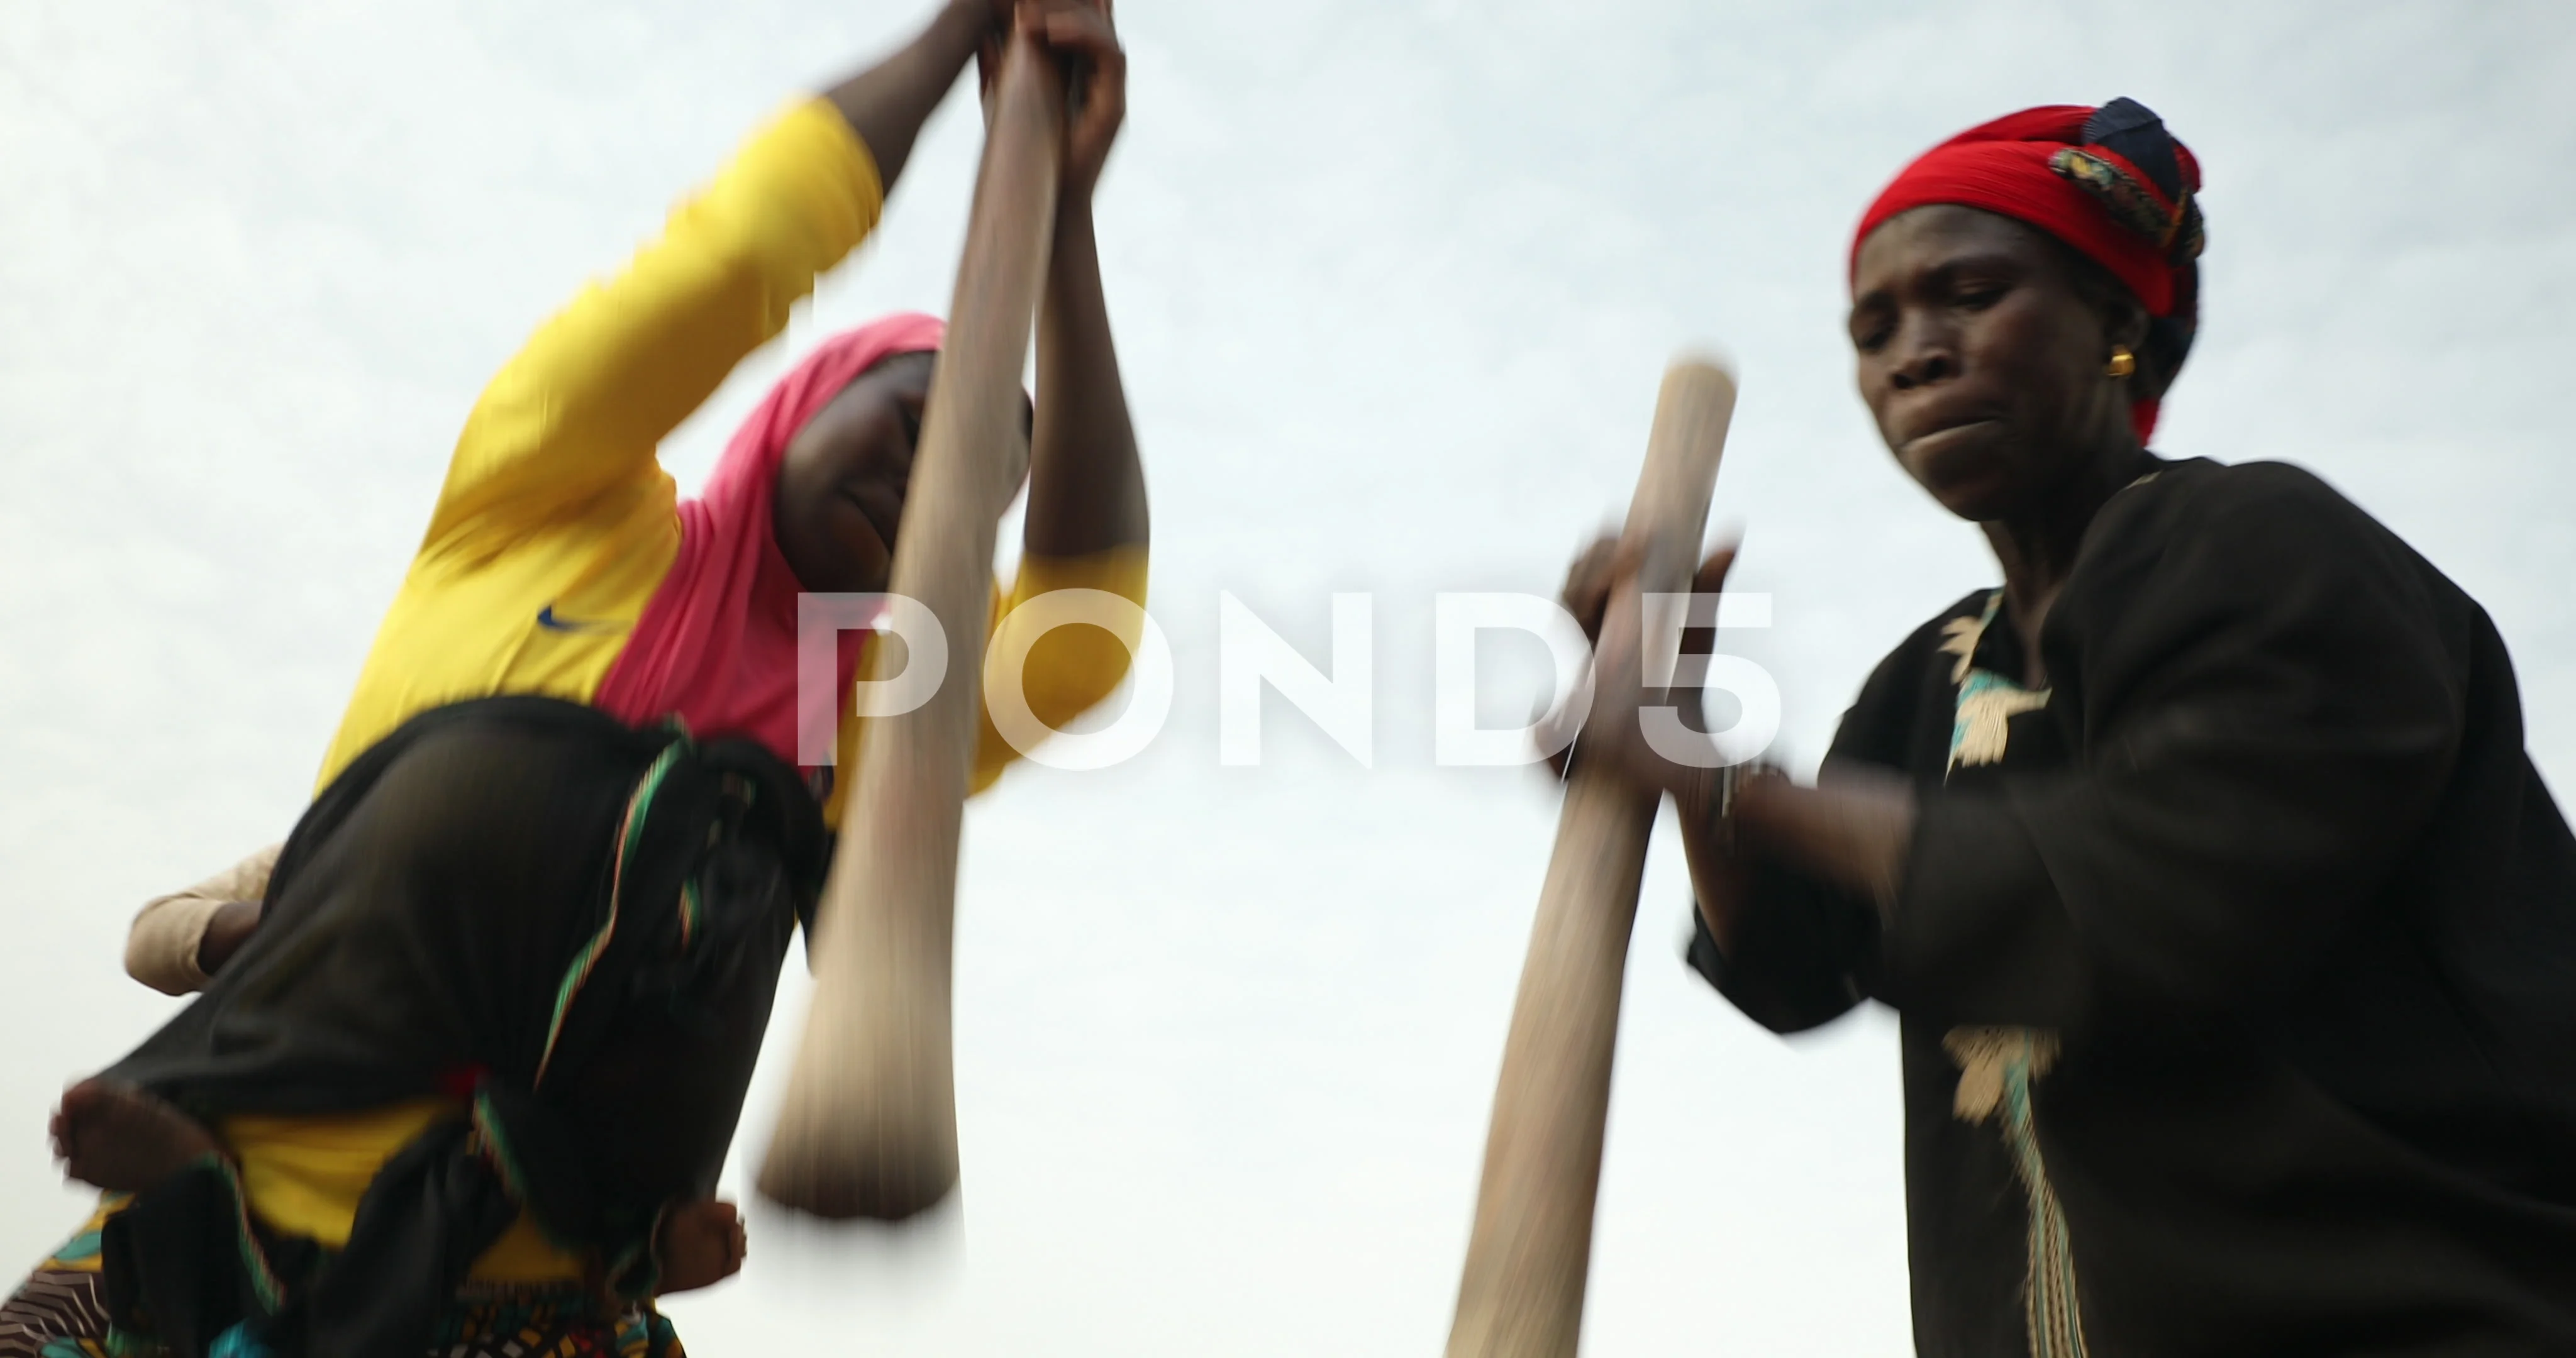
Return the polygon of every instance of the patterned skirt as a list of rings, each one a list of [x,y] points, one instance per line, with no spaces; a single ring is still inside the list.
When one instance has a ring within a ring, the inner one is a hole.
[[[0,1308],[0,1358],[106,1358],[105,1339],[108,1323],[98,1272],[48,1267],[37,1269]]]
[[[512,1286],[475,1284],[464,1290],[446,1316],[424,1358],[686,1358],[672,1326],[649,1302],[612,1317],[579,1288],[560,1285]],[[108,1317],[100,1268],[100,1229],[115,1204],[112,1199],[82,1230],[46,1261],[0,1306],[0,1358],[110,1358]],[[261,1358],[261,1347],[246,1342],[229,1350],[240,1358]]]

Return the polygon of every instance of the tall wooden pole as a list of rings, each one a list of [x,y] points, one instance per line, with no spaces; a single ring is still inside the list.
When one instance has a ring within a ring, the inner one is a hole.
[[[996,524],[1028,467],[1021,381],[1052,242],[1065,114],[1065,86],[1055,60],[1027,33],[1015,33],[1003,57],[947,331],[893,556],[890,590],[928,605],[947,633],[952,663],[931,701],[901,716],[870,718],[815,933],[815,991],[780,1118],[758,1178],[760,1192],[781,1204],[830,1218],[902,1219],[936,1204],[959,1181],[951,1015],[955,888],[961,824],[980,712],[980,656],[988,628]]]
[[[1579,1340],[1624,973],[1647,845],[1659,798],[1578,757],[1569,772],[1558,830],[1509,1027],[1448,1358],[1571,1358]],[[1596,701],[1610,714],[1622,692],[1634,692],[1640,667],[1640,594],[1688,589],[1737,390],[1730,374],[1705,362],[1681,362],[1668,371],[1662,386],[1644,468],[1623,531],[1623,547],[1639,554],[1640,570],[1611,599],[1596,653]]]

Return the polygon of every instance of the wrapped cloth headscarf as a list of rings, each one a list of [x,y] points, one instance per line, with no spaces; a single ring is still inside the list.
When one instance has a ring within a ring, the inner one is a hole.
[[[2197,198],[2201,183],[2198,163],[2188,148],[2168,134],[2157,114],[2122,97],[2100,107],[2044,106],[2023,110],[1966,131],[1919,156],[1889,184],[1865,214],[1852,240],[1852,266],[1868,236],[1889,218],[1917,207],[1946,203],[1991,211],[2045,231],[2104,268],[2136,296],[2152,319],[2146,354],[2170,380],[2190,348],[2197,325],[2197,263],[2206,238]],[[2144,398],[2133,405],[2133,418],[2142,440],[2154,430],[2158,402]]]
[[[778,471],[789,442],[854,379],[889,356],[938,350],[945,336],[942,321],[920,313],[896,313],[831,337],[776,384],[736,432],[699,496],[678,505],[682,541],[676,558],[593,699],[594,705],[635,726],[675,715],[697,734],[749,736],[792,765],[797,751],[797,599],[802,587],[774,538],[772,508]],[[869,632],[852,630],[838,634],[835,692],[847,692]]]

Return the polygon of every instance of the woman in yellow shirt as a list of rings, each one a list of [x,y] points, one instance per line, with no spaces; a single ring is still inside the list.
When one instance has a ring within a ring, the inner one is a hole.
[[[824,343],[747,420],[700,498],[680,502],[655,447],[869,230],[922,122],[970,57],[1001,39],[1007,8],[993,0],[953,0],[920,37],[885,62],[775,120],[615,278],[584,291],[494,379],[468,420],[422,546],[383,625],[296,836],[237,873],[233,902],[198,910],[186,967],[209,992],[123,1064],[67,1097],[56,1134],[73,1175],[123,1195],[0,1316],[0,1351],[41,1316],[67,1342],[103,1340],[64,1318],[82,1309],[174,1354],[324,1353],[509,1342],[545,1352],[672,1351],[648,1297],[738,1268],[739,1225],[707,1197],[731,1134],[790,930],[811,908],[839,798],[826,769],[795,770],[797,594],[882,590],[940,334],[931,318],[895,315]],[[1082,71],[1041,320],[1023,565],[1006,601],[1074,585],[1143,599],[1147,509],[1092,246],[1090,194],[1123,114],[1123,62],[1105,10],[1078,0],[1031,0],[1016,18]],[[1081,626],[1049,633],[1030,654],[1027,698],[1055,726],[1107,695],[1124,673],[1129,638]],[[986,723],[975,782],[988,786],[1014,752]],[[846,694],[865,634],[839,644],[838,690]],[[858,756],[844,718],[837,759]]]

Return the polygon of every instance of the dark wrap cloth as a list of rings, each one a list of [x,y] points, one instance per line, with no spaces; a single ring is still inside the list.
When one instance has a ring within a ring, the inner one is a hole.
[[[443,707],[412,719],[352,764],[315,802],[292,834],[271,881],[260,928],[199,999],[110,1071],[210,1123],[229,1114],[332,1115],[433,1095],[470,1095],[471,1114],[436,1125],[386,1164],[361,1202],[347,1247],[332,1253],[252,1224],[229,1167],[210,1162],[142,1196],[106,1230],[106,1286],[117,1323],[193,1358],[236,1322],[283,1355],[418,1355],[474,1260],[526,1207],[557,1244],[592,1252],[608,1288],[633,1298],[653,1287],[652,1237],[666,1205],[710,1195],[733,1133],[791,933],[813,904],[828,851],[818,809],[789,766],[750,741],[693,742],[674,730],[635,730],[593,709],[551,699],[504,696]]]
[[[2576,1354],[2576,839],[2526,751],[2519,689],[2501,636],[2481,606],[2412,549],[2313,475],[2283,464],[2174,461],[2122,491],[2100,511],[2040,632],[2047,700],[2013,710],[1987,757],[1958,758],[1964,685],[2028,672],[2018,630],[1981,624],[1995,592],[1982,589],[1928,621],[1881,663],[1842,722],[1826,761],[1906,776],[1921,807],[1899,895],[1888,913],[1777,858],[1762,860],[1725,952],[1698,918],[1689,960],[1755,1021],[1783,1032],[1813,1027],[1874,998],[1898,1011],[1903,1058],[1909,1247],[1916,1346],[1924,1358],[2063,1353],[2250,1358],[2325,1354],[2409,1358]],[[2054,1062],[2030,1066],[2024,1109],[2038,1173],[2024,1177],[2006,1118],[1974,1097],[1964,1039],[2015,1027],[2046,1031]],[[2036,1179],[2061,1211],[2082,1344],[2043,1349],[2028,1324]]]

